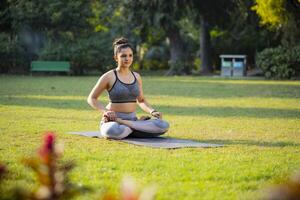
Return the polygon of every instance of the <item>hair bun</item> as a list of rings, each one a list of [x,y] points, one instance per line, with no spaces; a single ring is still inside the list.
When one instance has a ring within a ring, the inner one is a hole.
[[[127,41],[129,40],[123,37],[119,37],[121,38],[116,38],[113,43],[113,46],[126,44],[130,43]]]

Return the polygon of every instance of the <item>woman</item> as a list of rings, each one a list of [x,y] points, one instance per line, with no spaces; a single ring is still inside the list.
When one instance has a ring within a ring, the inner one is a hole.
[[[164,134],[168,130],[169,126],[167,122],[162,120],[162,114],[151,107],[143,95],[142,82],[141,76],[137,73],[130,70],[130,67],[133,61],[133,49],[126,38],[118,38],[113,42],[114,50],[114,58],[117,63],[117,68],[109,71],[102,75],[90,93],[88,97],[87,101],[93,108],[98,110],[103,113],[103,117],[100,123],[100,131],[102,137],[116,139],[121,139],[128,136],[139,137],[153,137]],[[99,102],[97,100],[104,90],[107,90],[109,95],[110,103],[105,107]],[[150,117],[143,117],[138,120],[135,113],[137,104],[139,105],[141,109],[148,113],[156,119],[150,119]]]

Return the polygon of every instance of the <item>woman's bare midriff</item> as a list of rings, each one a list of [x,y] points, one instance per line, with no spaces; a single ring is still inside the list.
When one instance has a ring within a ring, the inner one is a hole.
[[[117,112],[122,112],[129,113],[134,112],[136,111],[136,107],[137,103],[131,102],[133,103],[109,103],[106,107],[106,109]]]

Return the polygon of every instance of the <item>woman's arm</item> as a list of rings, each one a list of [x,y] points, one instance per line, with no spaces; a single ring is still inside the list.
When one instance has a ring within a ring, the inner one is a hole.
[[[142,80],[139,74],[137,73],[135,73],[138,81],[139,89],[139,96],[137,98],[137,102],[141,109],[155,117],[160,118],[162,118],[162,113],[159,112],[154,109],[145,98],[143,94],[142,81]]]
[[[106,74],[102,75],[99,79],[94,87],[91,91],[87,99],[88,104],[95,109],[103,113],[105,113],[107,110],[103,104],[102,104],[97,100],[98,98],[104,90],[108,88],[109,81],[109,77],[107,72]]]

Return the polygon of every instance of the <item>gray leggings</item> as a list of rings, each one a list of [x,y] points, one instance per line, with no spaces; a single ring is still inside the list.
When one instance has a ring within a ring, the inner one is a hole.
[[[106,138],[117,139],[122,139],[126,137],[155,137],[163,134],[168,131],[169,126],[168,122],[158,119],[141,120],[137,120],[136,114],[134,113],[126,113],[116,112],[117,117],[122,119],[124,120],[128,120],[132,121],[132,126],[131,128],[125,125],[120,124],[116,122],[108,122],[104,123],[102,120],[100,123],[100,128],[101,136]]]

